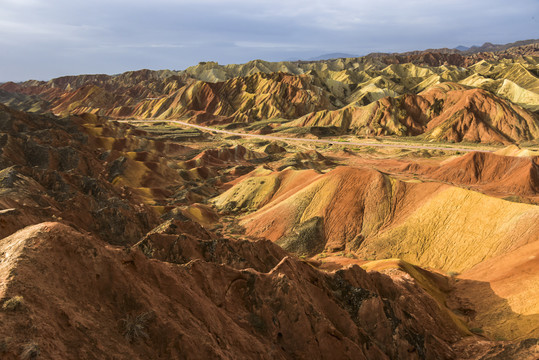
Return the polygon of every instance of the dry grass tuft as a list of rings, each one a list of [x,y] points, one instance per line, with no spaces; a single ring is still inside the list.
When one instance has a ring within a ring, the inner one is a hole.
[[[146,312],[140,314],[136,316],[128,315],[123,319],[121,320],[123,328],[123,335],[129,342],[133,342],[142,337],[147,338],[148,340],[149,336],[147,332],[147,328],[148,324],[152,321],[155,315],[153,312]]]
[[[15,296],[5,301],[2,306],[2,309],[6,311],[14,311],[23,307],[24,304],[24,300],[22,296]]]
[[[35,359],[40,355],[40,350],[39,345],[35,342],[32,341],[22,346],[22,351],[20,355],[20,358],[24,360]]]

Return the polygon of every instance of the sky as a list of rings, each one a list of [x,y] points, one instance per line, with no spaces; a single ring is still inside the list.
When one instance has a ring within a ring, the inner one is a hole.
[[[64,75],[103,73],[112,74],[144,68],[182,70],[201,61],[216,61],[222,64],[241,63],[256,59],[271,61],[306,59],[324,54],[338,52],[360,55],[376,52],[399,52],[432,48],[480,45],[486,42],[501,44],[527,39],[539,38],[539,0],[327,0],[221,0],[0,0],[0,82],[34,79],[45,80]]]

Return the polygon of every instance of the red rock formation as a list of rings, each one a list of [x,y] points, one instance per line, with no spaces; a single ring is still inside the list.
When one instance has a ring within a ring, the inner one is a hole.
[[[260,244],[235,244],[228,250],[211,241],[201,241],[207,257],[224,255],[223,250],[229,252],[229,256],[256,259],[248,268],[236,269],[227,265],[187,257],[190,261],[182,266],[148,259],[137,249],[125,250],[108,246],[99,240],[57,223],[44,223],[29,227],[1,241],[2,251],[11,251],[9,263],[3,265],[0,274],[4,280],[10,271],[16,272],[4,285],[1,298],[8,299],[17,295],[23,298],[21,306],[11,311],[1,311],[2,325],[0,335],[4,345],[3,358],[16,358],[30,342],[36,344],[42,358],[100,358],[114,355],[119,358],[259,358],[264,359],[307,358],[404,359],[431,358],[448,359],[454,357],[450,345],[461,337],[452,320],[439,310],[435,301],[409,278],[400,274],[394,275],[368,274],[357,266],[331,274],[325,274],[298,260],[288,257],[271,243],[265,243],[272,256],[259,266]],[[189,242],[188,237],[178,243],[180,252]],[[173,236],[182,236],[181,232],[176,232]]]

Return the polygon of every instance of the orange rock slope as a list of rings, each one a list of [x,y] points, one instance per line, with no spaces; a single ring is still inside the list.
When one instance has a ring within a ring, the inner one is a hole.
[[[420,183],[403,181],[368,168],[339,167],[325,174],[319,174],[311,170],[286,170],[279,172],[254,173],[213,200],[214,205],[223,211],[244,213],[240,223],[250,235],[267,238],[298,254],[313,255],[324,251],[346,250],[357,252],[363,256],[379,258],[402,257],[413,262],[442,269],[460,271],[508,249],[537,240],[539,211],[535,205],[520,204],[489,197],[469,190],[434,182]],[[438,173],[432,170],[433,178],[440,177],[447,181],[450,165],[461,176],[453,178],[457,185],[467,185],[471,183],[467,176],[475,176],[466,168],[454,162],[442,166]],[[515,186],[515,190],[527,195],[534,191],[524,177],[522,182],[529,186],[520,188]],[[479,240],[489,244],[480,249],[473,249]],[[458,256],[460,251],[467,251],[467,256]],[[458,241],[458,246],[452,245],[452,241]],[[495,177],[485,171],[485,176]],[[490,185],[484,190],[491,190]]]

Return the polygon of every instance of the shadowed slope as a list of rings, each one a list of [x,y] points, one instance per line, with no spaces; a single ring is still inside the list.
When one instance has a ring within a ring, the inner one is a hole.
[[[134,167],[139,167],[150,173],[150,168],[141,163],[123,157],[117,152],[97,148],[96,143],[100,144],[102,139],[87,133],[85,125],[96,126],[103,133],[113,134],[118,138],[110,137],[113,142],[130,131],[129,127],[101,123],[94,117],[59,119],[52,116],[33,115],[12,110],[0,105],[0,184],[0,208],[14,210],[3,212],[0,216],[0,237],[6,236],[27,225],[53,219],[62,219],[68,223],[99,235],[104,239],[116,243],[134,243],[157,222],[154,212],[143,204],[141,196],[136,194],[137,189],[122,188],[113,184],[124,182],[149,181],[143,176],[127,180]],[[158,166],[154,166],[151,174],[154,179],[159,178]],[[137,183],[133,186],[155,186],[150,183]],[[161,177],[159,187],[164,181],[166,171]],[[168,179],[178,178],[177,174]],[[162,168],[171,171],[166,165]],[[143,141],[138,138],[137,145]]]
[[[536,300],[539,296],[539,240],[536,240],[515,250],[485,261],[459,275],[455,295],[471,304],[477,313],[470,326],[483,328],[490,337],[505,339],[521,339],[539,337],[539,305]],[[485,288],[484,282],[490,284],[489,288]]]

